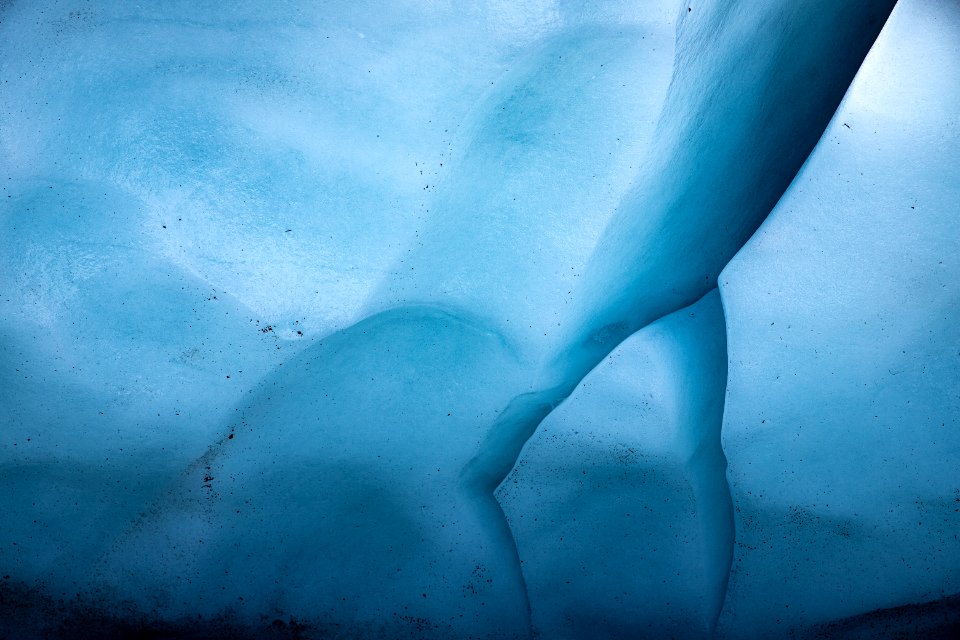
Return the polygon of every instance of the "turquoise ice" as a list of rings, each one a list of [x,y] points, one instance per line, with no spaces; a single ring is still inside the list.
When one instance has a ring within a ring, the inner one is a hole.
[[[960,200],[960,8],[929,0],[782,3],[645,2],[595,4],[545,1],[508,3],[238,3],[10,2],[0,8],[0,546],[1,593],[33,599],[33,614],[1,609],[5,634],[27,637],[90,604],[102,619],[195,626],[219,619],[255,630],[275,619],[367,637],[768,637],[856,623],[860,616],[915,603],[914,626],[933,605],[956,624],[960,573],[960,354],[957,204]],[[45,618],[46,597],[65,604]]]

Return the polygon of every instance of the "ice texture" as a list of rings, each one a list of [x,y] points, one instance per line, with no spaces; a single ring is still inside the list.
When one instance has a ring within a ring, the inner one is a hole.
[[[867,620],[877,634],[909,631],[947,637],[960,625],[960,322],[960,226],[960,5],[932,0],[735,3],[720,1],[413,3],[134,3],[42,0],[0,3],[0,635],[98,636],[120,629],[194,635],[289,633],[302,637],[765,637],[851,633]]]

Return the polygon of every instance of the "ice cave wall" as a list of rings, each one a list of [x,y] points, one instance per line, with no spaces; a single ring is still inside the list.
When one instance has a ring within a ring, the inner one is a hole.
[[[720,632],[735,637],[780,635],[788,629],[909,602],[932,601],[957,592],[958,520],[956,483],[958,376],[956,217],[958,199],[956,94],[960,87],[956,6],[900,1],[821,142],[767,222],[721,275],[729,344],[729,383],[723,437],[736,516],[736,551]],[[501,494],[526,562],[545,569],[528,571],[532,602],[541,604],[539,623],[559,635],[587,632],[601,622],[626,633],[655,629],[673,616],[673,629],[681,629],[700,604],[699,595],[682,593],[701,574],[687,542],[698,533],[687,482],[682,479],[683,448],[671,427],[670,389],[663,390],[669,345],[653,327],[634,336],[583,383],[571,400],[541,426]],[[602,600],[604,604],[588,610],[574,603]],[[633,607],[643,601],[645,616]]]
[[[562,314],[563,295],[511,297],[500,281],[480,278],[490,254],[509,273],[552,295],[575,283],[603,226],[629,187],[670,80],[676,7],[670,2],[593,6],[546,3],[451,5],[239,5],[229,13],[204,4],[14,3],[0,8],[0,100],[2,421],[0,566],[10,579],[69,595],[89,588],[89,576],[136,520],[218,439],[261,382],[313,343],[371,313],[411,298],[448,300],[481,314],[508,308],[517,320]],[[902,0],[816,150],[766,224],[720,276],[730,351],[723,438],[735,511],[736,555],[718,632],[732,637],[764,636],[886,607],[932,600],[958,592],[960,370],[956,242],[960,155],[960,12],[955,4]],[[675,350],[663,327],[655,325],[624,342],[538,430],[498,495],[516,540],[535,626],[548,637],[690,631],[703,616],[701,538],[685,443],[677,440]],[[478,188],[500,189],[499,217],[480,226],[443,213],[468,207]],[[501,123],[489,111],[514,101],[529,109],[526,121]],[[512,180],[485,187],[483,166],[493,163]],[[515,344],[536,344],[537,336],[522,326],[505,331]]]

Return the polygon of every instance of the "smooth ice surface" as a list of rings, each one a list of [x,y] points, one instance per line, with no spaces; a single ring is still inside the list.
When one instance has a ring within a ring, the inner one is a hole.
[[[956,253],[960,199],[960,11],[955,3],[902,2],[898,6],[821,143],[772,217],[722,276],[731,350],[731,371],[724,439],[738,518],[737,551],[727,607],[729,628],[752,628],[759,637],[803,621],[824,620],[904,603],[934,600],[960,591],[960,476],[956,473],[960,444],[960,327],[960,262]]]
[[[688,637],[770,637],[881,609],[940,600],[960,592],[960,368],[958,224],[960,185],[960,7],[954,2],[901,0],[871,50],[892,1],[821,3],[629,2],[315,3],[87,2],[0,2],[0,631],[25,638],[92,605],[100,616],[170,622],[198,615],[256,629],[276,618],[302,620],[318,638],[335,631],[367,637]],[[5,605],[29,597],[34,615]],[[66,607],[39,614],[48,596]]]

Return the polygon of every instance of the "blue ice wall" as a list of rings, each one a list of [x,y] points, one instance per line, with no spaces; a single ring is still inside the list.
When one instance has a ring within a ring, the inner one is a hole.
[[[877,38],[892,3],[554,2],[238,4],[226,10],[218,3],[11,2],[0,6],[0,636],[19,637],[150,632],[184,636],[401,637],[754,637],[908,633],[948,636],[958,623],[960,343],[956,212],[960,201],[960,11],[955,3],[901,0]]]

